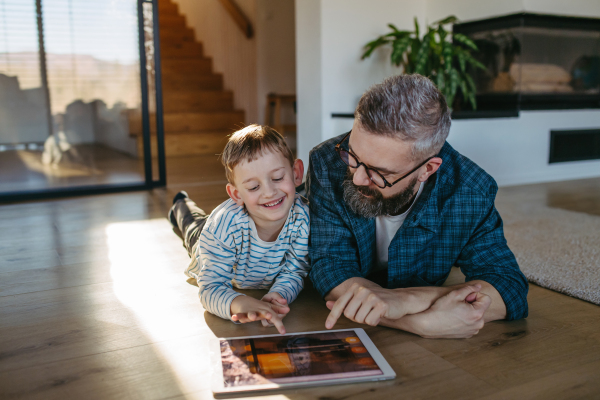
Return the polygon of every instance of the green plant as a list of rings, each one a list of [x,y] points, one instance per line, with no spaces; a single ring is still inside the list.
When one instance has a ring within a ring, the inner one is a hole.
[[[373,51],[381,46],[392,45],[391,58],[392,64],[403,67],[403,73],[417,73],[429,77],[446,97],[448,105],[452,106],[459,87],[464,98],[469,101],[473,109],[476,109],[476,86],[474,81],[467,71],[467,65],[469,64],[476,68],[487,69],[484,65],[472,57],[471,50],[478,51],[476,44],[465,35],[447,30],[443,26],[455,23],[457,19],[454,15],[429,25],[427,31],[421,39],[419,33],[419,25],[416,18],[414,19],[415,31],[402,31],[392,24],[387,25],[392,31],[366,44],[362,59],[369,57]],[[461,43],[463,47],[454,43]]]

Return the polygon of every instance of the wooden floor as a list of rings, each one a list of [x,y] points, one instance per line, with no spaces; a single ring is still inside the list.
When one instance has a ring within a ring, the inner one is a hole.
[[[146,192],[0,205],[0,399],[210,399],[210,370],[207,340],[214,337],[275,332],[257,324],[235,325],[204,312],[197,297],[197,288],[187,283],[183,274],[188,258],[178,238],[173,234],[165,217],[174,193],[184,187],[208,211],[225,199],[222,172],[214,161],[193,163],[189,160],[169,169],[175,182],[170,188]],[[466,340],[426,340],[410,334],[379,327],[365,329],[398,374],[395,381],[287,391],[269,398],[278,399],[377,399],[385,398],[496,399],[600,398],[600,307],[532,285],[529,296],[530,316],[526,320],[489,323],[476,337]],[[502,188],[498,202],[527,201],[600,215],[600,178],[580,181]],[[289,332],[322,330],[327,310],[316,292],[310,288],[302,292],[285,321]],[[198,169],[192,178],[182,173],[187,168]],[[354,326],[350,321],[342,320],[340,328]]]
[[[97,144],[77,145],[75,152],[67,153],[56,166],[43,165],[41,150],[15,150],[0,152],[0,193],[4,193],[62,188],[75,188],[79,186],[144,183],[144,158],[136,158]],[[206,185],[207,183],[218,184],[225,182],[225,174],[217,154],[211,156],[203,155],[191,155],[167,157],[167,180],[170,186],[187,188]],[[153,158],[153,170],[157,175],[158,167],[157,158]]]

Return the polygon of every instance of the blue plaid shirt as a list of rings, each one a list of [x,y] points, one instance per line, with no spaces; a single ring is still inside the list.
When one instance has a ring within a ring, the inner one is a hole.
[[[483,280],[495,287],[502,297],[506,306],[508,320],[525,318],[528,313],[527,297],[528,284],[505,240],[501,218],[493,203],[498,189],[494,179],[474,163],[445,143],[439,154],[443,161],[438,171],[430,177],[408,216],[390,243],[388,251],[388,288],[439,285],[443,284],[450,272],[452,266],[460,267],[467,280]],[[309,254],[312,266],[309,277],[322,296],[351,277],[366,277],[376,268],[376,226],[374,218],[364,218],[352,212],[343,201],[342,183],[347,167],[333,149],[343,136],[338,136],[317,146],[311,151],[307,179],[307,191],[310,209],[310,231]]]

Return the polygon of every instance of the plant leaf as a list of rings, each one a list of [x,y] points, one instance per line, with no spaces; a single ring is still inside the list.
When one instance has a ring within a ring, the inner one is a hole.
[[[403,56],[411,42],[411,37],[405,37],[395,41],[394,40],[392,53],[391,58],[392,63],[398,66],[403,63]]]
[[[408,36],[412,34],[412,32],[406,31],[395,31],[385,35],[385,37],[391,37],[400,38],[406,36]]]
[[[449,107],[451,107],[458,87],[460,79],[458,71],[454,68],[451,68],[449,74],[450,81],[446,96]]]
[[[453,41],[456,41],[461,43],[467,46],[476,51],[478,51],[478,47],[476,45],[472,40],[463,34],[458,33],[454,33],[453,36]]]
[[[390,23],[389,22],[388,27],[391,29],[396,32],[400,31],[399,30],[394,24]]]
[[[440,38],[440,42],[443,43],[445,42],[448,32],[444,29],[442,25],[441,24],[438,28],[438,34]]]
[[[418,22],[417,17],[414,17],[414,21],[415,29],[416,38],[418,39],[420,35],[419,34],[419,26]]]
[[[423,38],[422,44],[416,56],[415,63],[415,73],[424,75],[426,65],[428,60],[428,55],[430,48],[430,38],[428,32]]]
[[[459,64],[461,72],[465,73],[466,69],[466,61],[465,52],[461,51],[457,51],[456,54]]]
[[[470,103],[474,111],[476,108],[476,103],[474,90],[470,90],[470,84],[468,85],[466,84],[470,81],[467,79],[471,77],[467,74],[462,74],[461,79],[462,77],[460,84],[461,90],[463,94],[464,99]]]
[[[443,54],[444,62],[444,69],[447,74],[449,72],[452,65],[452,44],[449,42],[444,41],[443,45],[442,54]]]
[[[434,23],[433,25],[443,25],[451,23],[454,23],[458,21],[458,19],[456,16],[452,15],[451,15],[447,17]]]
[[[445,92],[445,80],[444,73],[441,69],[437,74],[436,79],[436,84],[439,90],[443,93]]]
[[[368,43],[363,47],[365,47],[365,51],[361,57],[361,59],[363,59],[368,58],[377,47],[384,45],[390,42],[389,41],[389,40],[382,36],[380,36],[375,40]]]
[[[471,77],[468,73],[463,76],[465,77],[467,82],[470,87],[471,91],[474,93],[478,92],[477,91],[476,85],[472,77]]]
[[[469,96],[469,100],[474,111],[475,110],[477,109],[476,100],[475,94],[472,91]]]
[[[468,62],[474,66],[483,70],[487,70],[487,67],[483,64],[475,59],[470,55],[470,53],[465,51],[464,53],[463,51],[466,61]]]

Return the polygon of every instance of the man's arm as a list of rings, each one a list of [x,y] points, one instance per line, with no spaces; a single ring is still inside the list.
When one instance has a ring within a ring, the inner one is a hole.
[[[419,334],[435,335],[436,331],[445,332],[449,329],[445,324],[437,325],[440,321],[452,322],[450,318],[440,318],[444,313],[463,312],[457,317],[463,317],[465,323],[461,327],[459,319],[451,324],[456,328],[452,334],[463,338],[471,332],[471,315],[475,321],[486,322],[504,318],[506,313],[503,301],[498,292],[488,283],[484,281],[474,281],[458,285],[446,287],[421,287],[394,289],[385,289],[368,280],[361,278],[351,278],[331,291],[326,297],[328,307],[332,310],[326,322],[326,327],[330,329],[342,314],[353,321],[373,325],[381,324]],[[454,298],[457,292],[463,303],[473,303],[477,297],[471,294],[477,293],[487,298],[480,314],[458,309],[455,302],[439,300],[448,297]],[[431,307],[436,312],[427,312]]]
[[[455,266],[459,267],[465,276],[465,280],[470,283],[477,282],[481,284],[483,292],[491,298],[492,303],[485,317],[486,322],[501,319],[511,320],[525,318],[528,312],[527,298],[528,288],[527,280],[521,271],[513,254],[508,247],[504,234],[502,220],[494,205],[494,196],[491,196],[482,210],[481,217],[478,224],[455,262]]]
[[[424,312],[406,316],[396,320],[382,319],[382,325],[414,333],[426,338],[468,338],[477,334],[484,325],[485,321],[484,316],[491,303],[490,297],[480,292],[480,285],[471,286],[464,286],[447,294],[436,301],[431,308]]]

